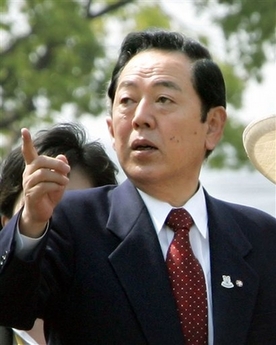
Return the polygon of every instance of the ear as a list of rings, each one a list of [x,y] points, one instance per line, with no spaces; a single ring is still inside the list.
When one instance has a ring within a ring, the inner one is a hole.
[[[207,116],[206,122],[207,126],[206,140],[205,142],[206,150],[213,150],[216,146],[220,140],[223,134],[224,129],[227,117],[226,111],[224,107],[220,106],[209,109]]]
[[[112,146],[115,151],[115,140],[114,135],[113,122],[111,117],[107,117],[106,120],[106,121],[108,128],[109,133],[111,137],[112,142]]]
[[[6,216],[2,215],[1,218],[1,223],[3,227],[7,224],[10,219]]]

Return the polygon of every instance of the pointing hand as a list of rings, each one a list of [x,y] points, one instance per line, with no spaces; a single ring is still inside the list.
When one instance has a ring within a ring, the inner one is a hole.
[[[34,237],[39,237],[43,232],[48,221],[52,215],[54,209],[61,199],[65,189],[69,180],[67,176],[70,170],[67,159],[64,155],[59,155],[55,158],[41,155],[40,157],[35,148],[29,131],[25,128],[21,129],[22,141],[22,152],[25,162],[25,169],[23,175],[23,192],[24,206],[19,225],[21,233],[27,236]]]

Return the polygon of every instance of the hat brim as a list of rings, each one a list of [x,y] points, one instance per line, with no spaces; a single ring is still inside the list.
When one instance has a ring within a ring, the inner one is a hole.
[[[250,160],[257,170],[263,174],[267,178],[271,181],[276,184],[276,115],[272,115],[267,117],[251,122],[245,129],[243,133],[243,144],[246,152]]]

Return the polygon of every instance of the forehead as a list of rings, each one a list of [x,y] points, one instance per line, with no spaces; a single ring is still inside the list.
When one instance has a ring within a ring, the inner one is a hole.
[[[122,71],[119,78],[119,82],[126,79],[130,79],[136,77],[149,78],[159,76],[175,79],[184,79],[191,79],[191,67],[192,63],[187,56],[180,52],[173,51],[167,51],[157,50],[153,49],[153,50],[144,51],[139,53],[132,58],[125,66]]]

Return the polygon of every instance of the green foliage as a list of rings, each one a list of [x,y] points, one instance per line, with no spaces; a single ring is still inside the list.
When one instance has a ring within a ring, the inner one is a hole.
[[[61,112],[65,104],[70,104],[76,118],[88,113],[96,116],[106,109],[105,92],[112,65],[106,39],[110,33],[107,23],[112,20],[116,31],[124,20],[129,18],[129,30],[135,30],[137,22],[149,26],[159,23],[168,27],[168,19],[162,19],[162,12],[158,6],[145,5],[141,7],[137,5],[131,7],[132,0],[104,1],[97,1],[94,5],[93,1],[66,1],[66,7],[64,1],[46,0],[24,0],[16,2],[6,1],[1,9],[4,14],[0,21],[2,32],[8,37],[7,44],[1,46],[0,55],[1,62],[0,79],[0,94],[2,105],[0,112],[0,131],[4,139],[1,146],[10,146],[18,137],[20,128],[24,126],[31,128],[40,124],[54,122],[56,114]],[[7,13],[11,8],[16,9],[18,16],[22,19],[25,28],[16,33],[20,24]],[[128,9],[134,13],[129,17]]]
[[[221,169],[227,166],[228,168],[233,169],[237,169],[244,165],[248,165],[248,158],[245,151],[243,146],[242,137],[244,126],[235,119],[232,118],[227,121],[224,133],[223,139],[213,152],[208,159],[207,163],[211,168]]]
[[[24,8],[25,15],[29,18],[30,32],[24,38],[15,40],[7,50],[1,53],[1,82],[4,92],[4,105],[3,110],[6,117],[17,115],[17,119],[24,119],[28,116],[37,117],[38,102],[45,100],[45,104],[48,110],[46,118],[55,110],[59,111],[64,103],[71,102],[77,105],[76,113],[96,110],[91,108],[91,97],[97,101],[98,97],[92,93],[91,83],[92,71],[95,57],[103,56],[103,48],[97,40],[97,38],[90,29],[87,22],[82,18],[78,4],[72,1],[66,2],[66,9],[55,1],[47,0],[43,1],[37,0],[35,1],[26,1]]]
[[[257,81],[262,81],[262,67],[267,60],[275,59],[275,50],[276,38],[275,34],[276,12],[276,2],[272,0],[256,1],[248,0],[203,0],[194,3],[199,12],[209,11],[212,20],[220,26],[223,31],[226,41],[227,55],[226,60],[234,62],[239,61],[239,68],[243,68],[243,78],[246,79],[254,77]],[[214,8],[222,10],[220,11],[215,11]]]
[[[232,65],[221,62],[219,65],[223,73],[225,79],[226,85],[226,89],[227,99],[229,104],[236,109],[240,109],[242,105],[242,96],[244,91],[246,87],[246,84],[244,80],[236,73],[234,68]]]

